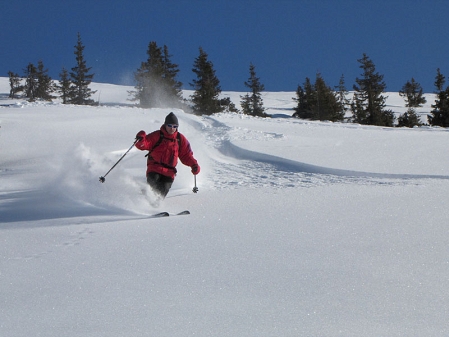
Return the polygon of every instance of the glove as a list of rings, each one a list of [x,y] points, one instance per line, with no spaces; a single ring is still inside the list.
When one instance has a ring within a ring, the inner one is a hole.
[[[197,164],[195,164],[191,166],[191,170],[192,174],[197,175],[200,171],[200,166]]]
[[[146,135],[145,131],[141,130],[143,131],[139,131],[136,135],[136,140],[139,141],[143,139]]]

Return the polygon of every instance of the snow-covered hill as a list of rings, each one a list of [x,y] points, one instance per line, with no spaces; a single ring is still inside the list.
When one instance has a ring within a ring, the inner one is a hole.
[[[130,146],[139,130],[153,131],[159,128],[170,109],[140,109],[130,105],[126,87],[97,83],[92,86],[102,106],[84,107],[8,100],[8,80],[0,77],[0,335],[9,337],[36,336],[413,336],[447,336],[449,307],[449,247],[447,201],[449,185],[448,129],[438,128],[395,129],[340,123],[311,122],[291,118],[294,93],[263,93],[264,104],[275,118],[263,119],[229,113],[201,117],[174,110],[180,121],[180,130],[189,140],[202,169],[197,178],[199,193],[192,193],[193,179],[189,168],[181,166],[172,189],[165,201],[155,208],[151,194],[146,198],[141,193],[145,186],[145,153],[133,149],[107,177],[104,185],[98,181]],[[164,210],[174,212],[189,209],[192,215],[149,220],[147,215]],[[391,92],[387,103],[400,113],[405,111],[403,99]],[[225,92],[237,105],[243,93]],[[421,112],[430,112],[431,98]]]

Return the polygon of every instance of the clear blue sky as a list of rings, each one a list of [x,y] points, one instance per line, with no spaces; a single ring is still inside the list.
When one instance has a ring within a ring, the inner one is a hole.
[[[267,91],[294,91],[308,76],[314,83],[316,72],[320,73],[328,85],[335,86],[344,74],[347,89],[351,89],[361,71],[357,61],[365,53],[372,59],[378,72],[384,76],[388,91],[398,91],[412,77],[421,84],[425,92],[433,92],[437,67],[449,79],[449,1],[445,0],[246,0],[63,0],[1,0],[0,22],[1,30],[0,76],[7,77],[10,70],[21,75],[27,64],[42,60],[53,79],[58,79],[62,67],[69,69],[75,65],[74,49],[79,31],[85,48],[84,55],[95,76],[93,81],[133,85],[133,73],[147,57],[146,53],[149,41],[156,41],[159,46],[167,45],[173,62],[180,66],[179,80],[184,83],[184,89],[191,89],[190,84],[195,77],[192,69],[194,60],[199,54],[199,46],[203,48],[214,65],[222,90],[247,91],[244,82],[249,78],[249,65],[253,62],[257,74]]]

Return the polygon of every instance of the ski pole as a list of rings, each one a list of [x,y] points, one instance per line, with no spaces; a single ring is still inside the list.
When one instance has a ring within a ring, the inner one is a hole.
[[[100,177],[99,180],[102,184],[103,183],[105,182],[105,178],[109,173],[113,169],[114,169],[117,164],[125,157],[127,153],[131,150],[138,140],[139,139],[136,139],[131,146],[122,156],[109,170],[105,175]]]
[[[192,191],[194,192],[192,193],[196,193],[198,192],[198,188],[196,182],[196,175],[194,175],[194,187]]]

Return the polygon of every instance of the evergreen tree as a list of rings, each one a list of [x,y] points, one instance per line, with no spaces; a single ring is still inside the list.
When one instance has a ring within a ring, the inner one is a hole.
[[[425,97],[423,97],[423,90],[420,84],[413,79],[412,77],[411,81],[407,81],[406,83],[399,92],[399,95],[405,99],[408,109],[406,113],[400,115],[398,119],[398,127],[410,127],[419,126],[423,125],[420,119],[420,117],[417,113],[415,107],[421,107],[426,101]]]
[[[208,60],[208,55],[200,46],[199,50],[200,54],[194,61],[194,67],[192,70],[197,76],[190,85],[195,89],[194,93],[191,97],[193,105],[193,109],[196,113],[210,115],[214,113],[222,112],[225,108],[222,104],[224,102],[218,98],[221,93],[220,83],[218,78],[216,77],[214,68],[212,62]]]
[[[381,94],[386,90],[386,85],[383,80],[383,76],[376,72],[374,63],[372,61],[366,54],[363,54],[363,58],[357,61],[361,63],[360,67],[363,71],[362,78],[356,78],[357,85],[353,85],[354,93],[353,101],[351,104],[351,108],[353,116],[353,121],[357,123],[363,124],[383,126],[393,126],[394,122],[394,115],[392,111],[385,109],[386,103],[386,98]]]
[[[139,100],[141,107],[146,108],[157,107],[157,98],[159,95],[157,82],[162,78],[163,74],[162,54],[161,49],[157,46],[156,42],[153,41],[149,43],[147,52],[148,58],[146,62],[142,62],[140,67],[135,74],[135,79],[137,83],[136,88],[135,100]]]
[[[166,91],[170,100],[174,103],[183,102],[182,91],[182,87],[183,83],[177,80],[177,76],[180,70],[177,64],[172,63],[171,59],[172,55],[170,55],[168,51],[168,47],[164,44],[163,51],[164,78],[165,81]]]
[[[248,80],[244,82],[245,86],[251,90],[251,94],[246,94],[245,96],[241,96],[242,99],[241,104],[243,113],[250,115],[264,117],[269,116],[264,112],[263,101],[261,97],[261,92],[265,89],[263,84],[261,84],[260,79],[256,75],[254,64],[250,64],[250,76]]]
[[[55,85],[56,88],[60,95],[63,104],[67,104],[69,102],[71,83],[68,71],[64,68],[62,68],[62,72],[58,75],[60,76],[59,85]]]
[[[220,104],[223,109],[223,112],[229,112],[236,113],[240,113],[240,112],[235,105],[231,100],[230,97],[225,97],[219,100]]]
[[[44,69],[44,65],[42,61],[39,61],[38,64],[37,71],[36,75],[37,79],[36,98],[39,98],[45,100],[50,101],[55,97],[50,94],[54,91],[54,84],[51,78],[47,73],[48,73],[48,69]]]
[[[423,124],[420,119],[420,117],[416,112],[416,111],[414,107],[409,107],[406,113],[400,115],[398,119],[398,127],[409,127],[411,128],[415,126],[422,126]]]
[[[244,114],[250,114],[251,108],[251,104],[250,106],[251,100],[249,94],[244,95],[246,96],[241,96],[242,100],[240,103],[241,105],[243,115]]]
[[[135,74],[135,79],[137,83],[135,87],[137,91],[131,92],[134,96],[133,100],[138,100],[141,107],[147,108],[160,107],[177,107],[181,105],[182,97],[182,83],[176,80],[177,74],[179,72],[178,65],[171,62],[167,46],[163,48],[158,47],[156,42],[153,41],[149,43],[147,52],[148,58],[146,62],[142,62],[140,67]]]
[[[16,94],[23,91],[24,90],[24,86],[21,83],[21,79],[17,73],[14,73],[11,71],[8,72],[10,87],[10,91],[9,98],[13,98],[12,99],[16,98]]]
[[[308,77],[307,76],[304,83],[304,87],[298,86],[296,93],[298,97],[295,99],[298,103],[293,116],[298,118],[307,119],[316,119],[315,114],[313,110],[314,100],[314,93],[315,89]]]
[[[345,86],[345,82],[344,75],[342,75],[339,80],[339,84],[336,88],[337,92],[336,91],[336,96],[339,108],[339,111],[341,115],[341,119],[344,120],[346,113],[348,110],[348,106],[350,105],[349,101],[347,97],[348,92]]]
[[[332,91],[326,84],[324,80],[321,75],[317,73],[314,87],[315,89],[314,114],[316,115],[316,119],[321,120],[325,120],[328,118],[325,116],[329,115],[328,109],[332,103],[330,100],[331,96],[327,93]]]
[[[327,120],[335,122],[340,121],[344,119],[344,108],[340,105],[337,97],[337,93],[332,90],[325,82],[321,75],[317,73],[315,85],[316,101],[316,109],[319,120]]]
[[[27,97],[30,102],[35,101],[36,97],[37,87],[38,89],[37,69],[35,65],[31,63],[29,63],[25,70],[25,83],[24,88],[26,99]]]
[[[406,103],[406,107],[420,107],[427,102],[425,97],[423,97],[423,90],[421,86],[418,82],[417,83],[413,77],[411,81],[407,81],[406,83],[399,92],[400,96],[405,98]]]
[[[293,98],[293,100],[297,102],[297,106],[294,109],[295,113],[294,111],[293,117],[300,118],[302,118],[302,112],[305,111],[306,104],[305,97],[305,93],[303,88],[301,87],[303,86],[298,85],[296,92],[296,97]]]
[[[434,104],[430,105],[433,109],[428,117],[429,123],[431,125],[445,127],[449,127],[449,86],[446,88],[444,88],[445,81],[445,77],[441,73],[439,68],[438,68],[435,82],[436,92],[435,92],[437,96]]]
[[[309,78],[307,78],[304,84],[304,88],[298,87],[296,100],[298,104],[295,110],[294,116],[300,118],[316,120],[321,120],[340,121],[344,119],[345,110],[343,105],[339,103],[338,93],[334,92],[325,82],[320,73],[316,74],[316,83],[312,85]]]
[[[80,33],[78,33],[77,44],[75,45],[75,49],[74,53],[76,57],[76,67],[71,68],[70,77],[71,85],[68,97],[68,103],[80,105],[94,105],[95,101],[90,98],[96,91],[92,91],[89,87],[93,79],[94,74],[89,74],[91,67],[87,67],[83,52],[85,47],[82,43]]]

